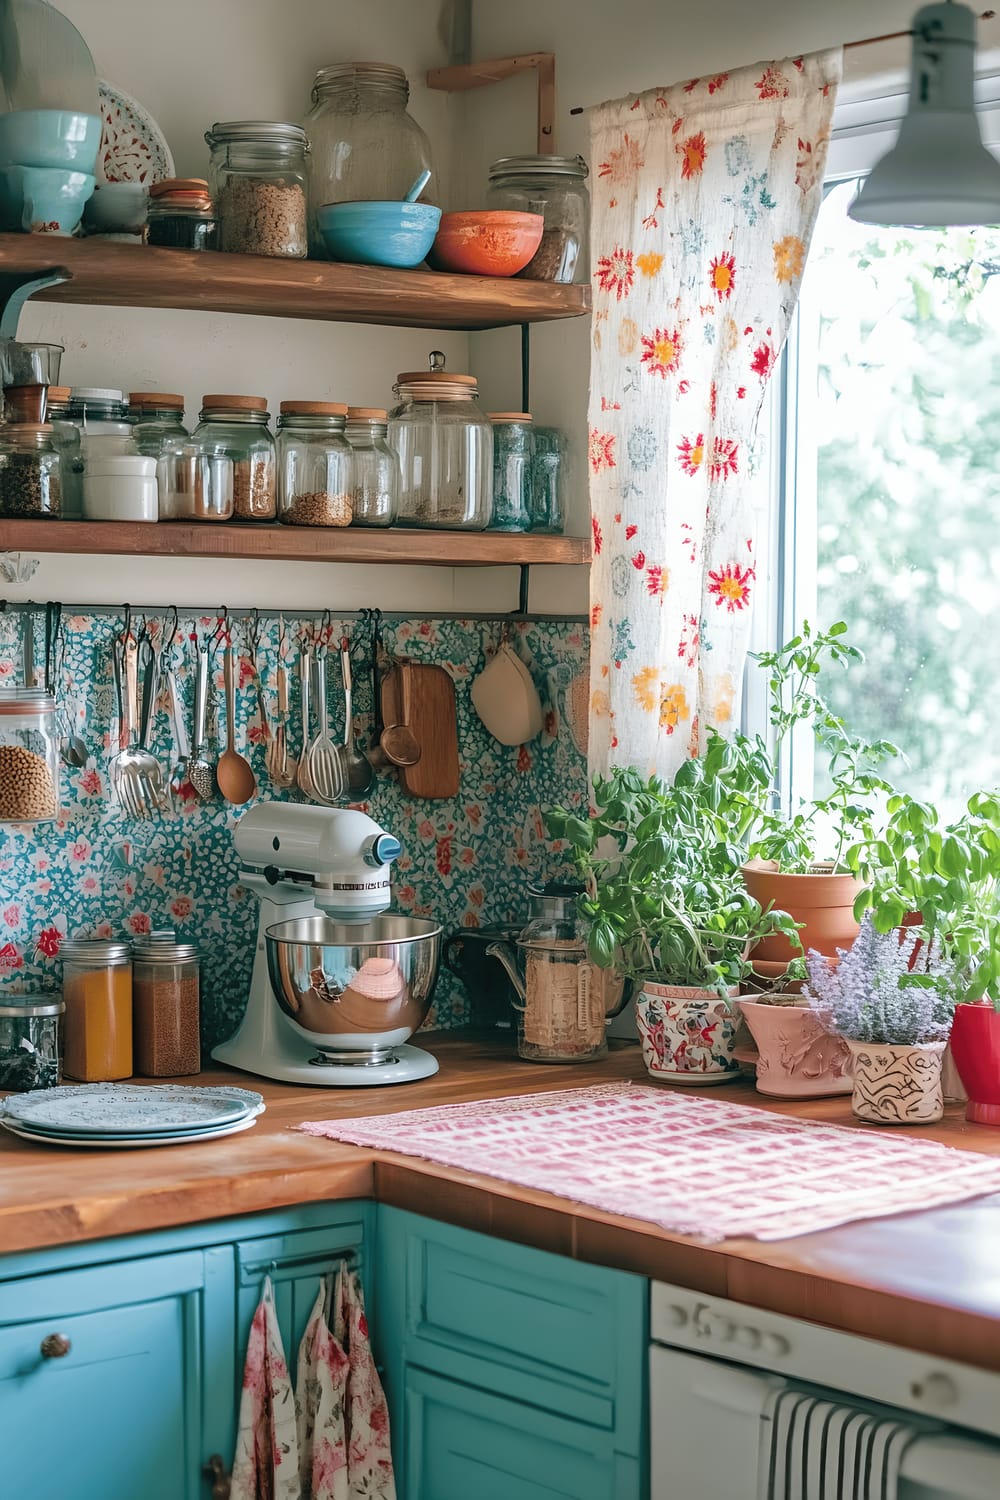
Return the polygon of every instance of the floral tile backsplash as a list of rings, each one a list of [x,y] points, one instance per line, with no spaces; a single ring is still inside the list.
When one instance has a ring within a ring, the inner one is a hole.
[[[201,804],[188,786],[169,814],[146,821],[128,820],[110,796],[108,761],[117,738],[117,711],[112,669],[112,640],[124,624],[121,615],[64,614],[65,661],[58,685],[88,749],[86,767],[62,769],[60,819],[40,825],[0,825],[0,1000],[17,991],[58,990],[61,976],[60,946],[66,936],[133,936],[168,927],[199,947],[202,965],[202,1030],[205,1049],[232,1034],[245,1006],[257,920],[256,900],[241,884],[231,833],[240,812],[218,799]],[[364,807],[405,847],[394,873],[394,908],[437,919],[448,931],[520,919],[528,882],[559,872],[544,839],[540,809],[554,801],[585,801],[586,773],[581,727],[572,721],[570,684],[587,672],[588,633],[582,624],[538,619],[511,625],[511,641],[531,671],[546,710],[543,733],[528,746],[504,747],[489,735],[472,708],[468,687],[500,639],[500,626],[485,620],[411,620],[384,623],[383,638],[388,653],[444,666],[456,682],[461,789],[453,801],[409,799],[391,774],[380,774]],[[233,643],[238,652],[237,743],[253,764],[260,796],[302,801],[298,791],[280,791],[269,783],[244,620],[233,623]],[[197,647],[217,622],[183,617],[172,654],[189,727]],[[468,1021],[469,999],[456,979],[443,967],[429,1023],[450,1028]],[[298,752],[297,638],[317,624],[284,617],[291,697],[290,748]],[[276,615],[261,618],[264,701],[273,718],[279,631]],[[19,616],[0,614],[0,682],[12,680],[20,660]],[[371,680],[362,658],[355,667],[355,721],[365,744],[372,701]],[[151,745],[169,772],[176,759],[165,698],[160,698]],[[221,648],[214,655],[209,742],[225,736]],[[340,738],[343,712],[336,650],[331,650],[327,668],[332,721]],[[332,621],[332,640],[359,633],[358,621]]]

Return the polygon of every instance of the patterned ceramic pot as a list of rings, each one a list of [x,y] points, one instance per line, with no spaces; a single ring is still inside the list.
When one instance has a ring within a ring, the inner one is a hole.
[[[740,1075],[740,1064],[733,1051],[739,1020],[738,1013],[714,991],[646,982],[636,1000],[636,1019],[646,1070],[654,1078],[681,1084],[700,1086],[727,1082]]]
[[[858,1118],[875,1123],[908,1125],[935,1123],[943,1116],[942,1057],[947,1044],[943,1041],[919,1045],[898,1045],[848,1041],[853,1061],[852,1111]]]
[[[739,1006],[757,1048],[757,1090],[766,1095],[785,1098],[806,1098],[848,1093],[852,1091],[850,1050],[843,1039],[826,1032],[806,1002],[769,1004],[743,997]]]

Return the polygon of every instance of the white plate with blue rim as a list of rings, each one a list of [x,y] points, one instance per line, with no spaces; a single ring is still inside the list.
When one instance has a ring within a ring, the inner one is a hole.
[[[221,1127],[191,1132],[145,1136],[103,1136],[61,1135],[49,1132],[35,1131],[8,1118],[0,1118],[0,1127],[19,1138],[45,1145],[59,1145],[90,1149],[140,1149],[176,1144],[193,1144],[227,1137],[247,1130],[255,1126],[257,1114]]]
[[[77,1137],[170,1136],[221,1128],[255,1117],[264,1105],[260,1093],[232,1086],[145,1085],[102,1083],[63,1087],[7,1097],[0,1105],[0,1121],[39,1131]]]

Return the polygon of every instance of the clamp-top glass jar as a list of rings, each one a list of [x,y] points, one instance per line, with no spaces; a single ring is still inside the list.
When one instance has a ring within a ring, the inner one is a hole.
[[[588,167],[583,158],[539,155],[500,158],[490,166],[487,206],[492,209],[505,209],[542,214],[544,221],[542,241],[532,260],[519,274],[522,278],[561,282],[586,282],[589,277],[589,234],[590,202],[586,182]]]
[[[213,394],[204,396],[194,443],[198,459],[194,504],[194,518],[224,520],[232,516],[243,521],[274,521],[276,513],[275,446],[268,424],[270,419],[265,397]]]
[[[43,690],[31,688],[0,688],[0,822],[49,822],[57,817],[59,798],[59,735],[54,698]]]
[[[479,407],[476,377],[445,372],[445,356],[439,351],[431,352],[428,372],[401,372],[394,388],[400,403],[389,415],[388,441],[399,457],[400,487],[397,521],[403,525],[425,528],[482,530],[489,525],[492,513],[493,439],[491,422]]]
[[[280,407],[277,436],[279,520],[293,525],[342,527],[351,524],[353,509],[353,484],[354,454],[344,432],[348,406],[339,403],[300,401],[283,401]]]
[[[304,258],[307,254],[306,158],[309,148],[306,133],[300,126],[286,122],[236,121],[216,124],[204,136],[211,149],[209,181],[219,223],[219,248],[223,251],[275,257]]]
[[[310,254],[315,258],[329,258],[316,221],[317,209],[328,203],[352,200],[401,200],[421,172],[432,167],[429,138],[407,110],[409,86],[405,72],[397,66],[365,62],[347,62],[319,68],[312,87],[313,107],[305,121],[312,147],[309,172]]]

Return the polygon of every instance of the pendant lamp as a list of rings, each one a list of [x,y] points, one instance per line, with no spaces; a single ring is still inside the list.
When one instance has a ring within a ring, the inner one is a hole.
[[[955,225],[1000,224],[1000,164],[983,145],[974,106],[974,78],[976,16],[968,6],[952,3],[926,5],[913,18],[910,100],[895,146],[876,164],[848,210],[849,218],[864,224],[931,227]]]

